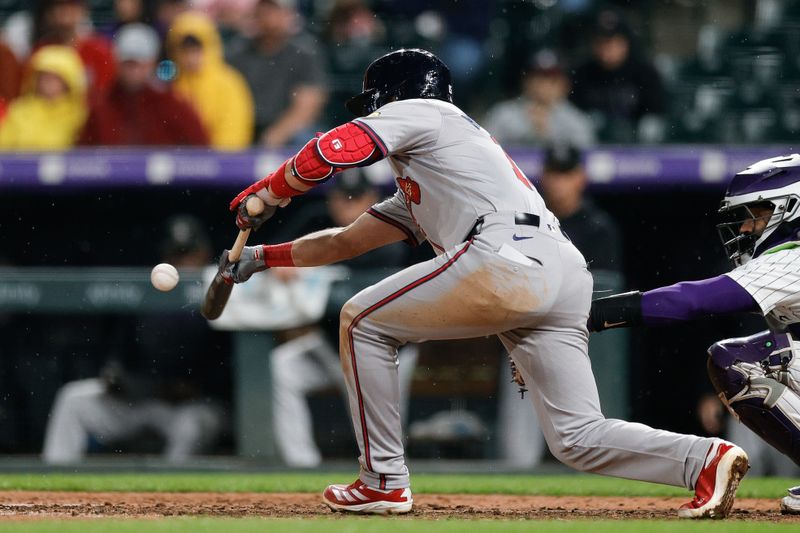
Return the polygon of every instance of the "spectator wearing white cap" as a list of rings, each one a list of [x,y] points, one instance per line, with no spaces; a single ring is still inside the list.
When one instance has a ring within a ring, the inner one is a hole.
[[[208,135],[193,107],[156,78],[155,73],[161,45],[158,35],[151,27],[140,23],[131,23],[121,28],[114,39],[114,49],[118,64],[118,77],[108,92],[93,105],[81,137],[81,145],[207,145],[209,141]]]

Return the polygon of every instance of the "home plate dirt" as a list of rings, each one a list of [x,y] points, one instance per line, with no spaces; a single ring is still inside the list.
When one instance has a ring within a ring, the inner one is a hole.
[[[331,512],[323,505],[319,494],[299,493],[203,493],[50,492],[9,491],[0,493],[0,520],[16,520],[115,517],[120,518],[155,518],[171,516],[278,517],[288,518],[307,517],[340,517],[345,515]],[[416,494],[413,513],[393,519],[440,519],[445,518],[484,519],[676,519],[676,508],[688,498],[538,496]],[[800,517],[780,515],[778,499],[741,499],[736,502],[731,519],[738,520],[800,522]]]

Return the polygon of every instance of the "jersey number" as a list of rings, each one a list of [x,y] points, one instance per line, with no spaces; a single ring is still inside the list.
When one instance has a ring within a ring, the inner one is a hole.
[[[499,146],[503,152],[510,164],[515,175],[520,182],[526,187],[531,190],[533,190],[533,186],[523,172],[519,168],[510,156],[505,152],[497,141],[493,136],[492,138],[493,142]]]
[[[533,186],[523,172],[519,168],[510,156],[504,152],[518,180],[524,184],[527,188],[533,190]]]

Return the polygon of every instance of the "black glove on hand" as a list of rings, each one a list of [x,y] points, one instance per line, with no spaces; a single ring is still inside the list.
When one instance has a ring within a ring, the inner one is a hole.
[[[241,201],[237,209],[236,225],[241,229],[246,229],[251,228],[254,230],[258,230],[262,224],[272,217],[277,210],[278,206],[264,204],[264,210],[258,215],[252,216],[248,214],[246,206],[250,197],[255,196],[255,194],[250,194]]]
[[[255,273],[268,269],[264,257],[263,246],[255,246],[251,247],[245,246],[238,262],[232,263],[228,261],[229,250],[224,250],[219,263],[219,272],[222,277],[228,281],[234,283],[242,283],[246,281]]]
[[[597,332],[613,328],[637,326],[641,325],[643,321],[641,306],[642,293],[637,291],[629,292],[597,299],[592,302],[590,313],[587,323],[587,327],[590,332]]]

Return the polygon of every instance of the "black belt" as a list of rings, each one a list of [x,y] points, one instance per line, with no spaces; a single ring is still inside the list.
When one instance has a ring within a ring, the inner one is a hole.
[[[540,217],[535,214],[520,212],[514,213],[514,223],[517,225],[527,225],[536,227],[540,227]],[[465,240],[469,240],[481,232],[484,221],[484,217],[479,217],[471,230]]]

